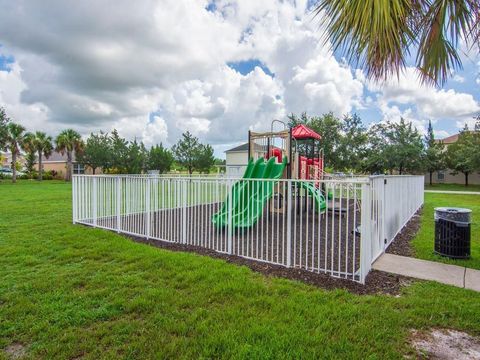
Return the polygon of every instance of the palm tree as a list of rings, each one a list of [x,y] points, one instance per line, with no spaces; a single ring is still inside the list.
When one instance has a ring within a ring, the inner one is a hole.
[[[83,149],[83,142],[79,133],[72,129],[66,129],[61,132],[55,139],[56,146],[56,150],[60,152],[62,155],[67,154],[67,169],[65,177],[65,181],[70,181],[72,172],[72,154],[74,151],[77,153]]]
[[[37,152],[38,160],[38,180],[41,181],[43,173],[43,166],[42,162],[43,156],[48,157],[51,153],[53,149],[52,142],[52,137],[43,132],[37,131],[34,133],[29,133],[26,138],[24,147],[26,151],[33,151]]]
[[[422,82],[443,85],[454,70],[462,67],[458,49],[461,41],[477,52],[480,44],[480,2],[476,0],[366,0],[359,1],[345,0],[319,0],[314,11],[316,15],[321,15],[325,26],[326,39],[331,41],[333,49],[343,52],[349,61],[360,65],[365,68],[368,77],[374,80],[382,80],[391,75],[399,75],[406,65],[406,60],[411,51],[416,52],[416,66]]]
[[[20,149],[23,145],[25,137],[25,129],[22,125],[14,123],[8,123],[6,127],[6,134],[5,138],[6,142],[5,149],[11,153],[12,157],[11,167],[12,169],[12,182],[15,183],[16,181],[16,173],[17,155],[20,154]]]

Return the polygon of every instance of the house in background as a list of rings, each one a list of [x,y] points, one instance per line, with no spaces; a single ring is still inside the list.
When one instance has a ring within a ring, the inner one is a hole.
[[[452,174],[452,170],[448,169],[433,172],[432,183],[436,184],[447,183],[461,184],[465,184],[465,177],[463,173]],[[459,138],[459,134],[457,133],[446,138],[437,140],[439,142],[443,143],[445,150],[449,147],[448,146],[456,142]],[[480,175],[478,172],[474,172],[469,175],[468,179],[470,184],[480,184]],[[427,173],[425,177],[425,183],[429,183],[429,174]]]
[[[65,174],[67,170],[67,155],[66,153],[62,155],[61,152],[53,151],[49,157],[42,158],[42,163],[44,172],[50,171],[54,171],[57,173],[57,177],[65,178]],[[81,164],[77,162],[75,156],[75,152],[72,155],[72,162],[73,167],[72,170],[73,174],[92,174],[93,172],[91,168],[85,167]],[[95,174],[100,174],[102,169],[97,169]],[[35,168],[38,172],[38,161],[35,165]]]
[[[234,177],[241,177],[244,173],[248,164],[248,142],[225,151],[226,157],[226,175]],[[255,151],[254,158],[256,159],[263,156],[267,150],[265,146],[255,144]]]

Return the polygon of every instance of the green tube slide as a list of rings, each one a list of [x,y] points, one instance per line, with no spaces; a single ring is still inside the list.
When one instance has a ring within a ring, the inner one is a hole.
[[[325,198],[320,188],[315,186],[313,183],[300,181],[296,183],[302,188],[305,189],[308,193],[310,195],[314,198],[317,210],[321,213],[325,211],[327,206]]]

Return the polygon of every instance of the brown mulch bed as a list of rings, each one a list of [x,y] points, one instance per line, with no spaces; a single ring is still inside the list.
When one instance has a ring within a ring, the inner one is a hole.
[[[140,237],[125,235],[135,241],[174,251],[191,252],[225,260],[227,262],[248,267],[253,270],[268,276],[278,277],[301,281],[310,285],[325,289],[343,289],[356,294],[385,294],[396,295],[400,294],[402,286],[411,282],[409,278],[373,270],[368,274],[365,285],[346,279],[331,276],[322,272],[313,272],[295,267],[288,268],[283,266],[248,259],[244,257],[222,253],[200,246],[147,239]],[[329,254],[326,259],[327,269],[337,269],[338,265],[343,269],[346,260],[345,255],[342,251],[339,258],[337,251],[332,259],[330,253],[332,248],[336,251],[344,248],[346,240],[348,244],[348,258],[351,263],[354,252],[356,256],[355,267],[359,267],[359,243],[354,240],[355,236],[352,230],[359,224],[360,216],[355,219],[351,216],[342,220],[343,228],[340,237],[338,226],[333,227],[333,233],[330,234],[332,227],[326,232],[320,230],[315,224],[311,224],[313,217],[309,218],[304,214],[301,221],[297,221],[293,227],[292,232],[297,234],[297,239],[302,239],[303,249],[299,249],[297,244],[297,254],[303,258],[306,249],[312,254],[312,238],[320,238],[326,241],[327,232],[333,240],[327,242]],[[207,210],[200,207],[189,208],[191,218],[195,218],[195,222],[189,223],[188,228],[189,234],[196,235],[194,244],[201,244],[202,235],[206,239],[208,234],[215,235],[215,231],[211,224],[210,215],[218,210],[218,204],[212,204]],[[410,243],[420,227],[421,208],[416,213],[396,237],[389,247],[385,252],[405,256],[413,256],[413,251]],[[170,238],[178,242],[181,236],[181,226],[174,221],[167,226],[159,227],[155,221],[159,221],[164,215],[166,219],[180,219],[180,213],[173,217],[170,213],[176,209],[160,212],[155,216],[151,226],[155,238]],[[255,236],[255,232],[235,233],[237,247],[244,241],[249,241],[252,249],[259,240],[258,236],[282,243],[277,237],[282,231],[268,234],[269,226],[263,227],[260,221],[257,225],[260,229],[260,235]],[[267,214],[263,216],[261,221],[273,221],[279,229],[283,229],[283,215],[271,215]],[[267,248],[257,256],[268,259],[279,255],[278,250],[273,246]],[[312,264],[323,264],[325,260],[325,255],[322,247],[322,253],[313,252]],[[140,224],[144,223],[143,213],[126,217],[122,220]],[[328,223],[331,224],[333,219],[338,224],[338,217],[330,213]],[[196,211],[200,214],[208,214],[203,217],[194,217]],[[304,233],[308,225],[308,229],[313,229],[308,236]],[[222,246],[216,250],[226,251],[221,240]],[[109,227],[114,225],[115,219],[106,219],[112,223]],[[225,238],[220,232],[217,236],[221,239]],[[239,248],[236,253],[242,253]],[[344,242],[338,243],[339,239]],[[243,239],[247,235],[247,240]]]
[[[411,241],[415,236],[419,230],[421,225],[421,216],[423,212],[423,206],[415,214],[406,225],[402,228],[400,232],[395,238],[388,248],[386,249],[386,253],[403,256],[412,257],[414,256],[414,252],[411,243]]]
[[[338,289],[343,289],[353,293],[362,295],[373,294],[383,294],[396,295],[400,294],[402,286],[412,282],[409,278],[373,270],[368,274],[365,285],[350,280],[338,278],[322,273],[317,273],[295,268],[288,268],[278,265],[255,261],[237,256],[224,254],[201,247],[160,241],[131,236],[126,236],[137,242],[146,244],[157,247],[174,251],[192,252],[198,254],[225,260],[227,262],[242,266],[246,266],[254,271],[270,276],[290,279],[300,281],[310,285],[329,290]]]

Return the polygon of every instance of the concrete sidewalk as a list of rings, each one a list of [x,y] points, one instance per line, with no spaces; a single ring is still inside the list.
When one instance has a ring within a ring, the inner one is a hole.
[[[421,279],[435,281],[441,283],[455,286],[480,292],[480,271],[459,266],[446,264],[424,260],[385,253],[378,258],[372,266],[373,269],[395,274]]]
[[[469,195],[480,195],[480,192],[476,191],[458,191],[440,190],[424,190],[425,193],[433,193],[448,194],[452,194]]]

